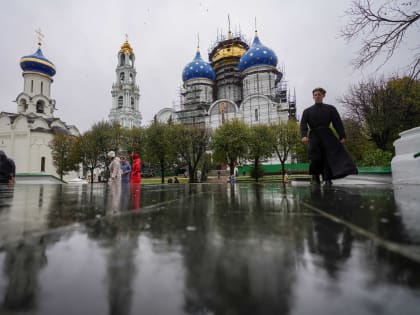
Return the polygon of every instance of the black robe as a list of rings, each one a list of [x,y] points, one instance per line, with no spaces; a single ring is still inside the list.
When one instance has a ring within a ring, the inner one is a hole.
[[[345,138],[345,130],[339,114],[334,106],[322,103],[318,103],[304,110],[300,124],[301,134],[302,138],[308,136],[308,126],[310,130],[309,135],[309,145],[308,152],[310,163],[309,174],[316,175],[322,174],[324,179],[335,179],[344,177],[351,174],[358,174],[357,168],[346,150],[339,140]],[[329,127],[331,123],[338,134],[339,139],[335,135]]]

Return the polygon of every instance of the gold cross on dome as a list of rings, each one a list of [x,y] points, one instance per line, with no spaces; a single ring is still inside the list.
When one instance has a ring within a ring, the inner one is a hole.
[[[126,40],[127,43],[128,41],[128,34],[125,34]]]
[[[38,41],[38,46],[41,47],[43,38],[44,38],[44,35],[42,33],[40,28],[37,29],[39,30],[35,30],[36,35],[37,33]]]

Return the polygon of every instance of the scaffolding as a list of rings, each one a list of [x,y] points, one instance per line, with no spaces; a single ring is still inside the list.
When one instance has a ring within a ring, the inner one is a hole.
[[[213,96],[211,102],[207,97],[203,97],[205,86],[199,82],[180,89],[180,110],[175,111],[180,122],[186,124],[204,124],[210,105],[216,101],[222,99],[232,101],[240,108],[244,106],[244,101],[249,109],[242,108],[241,113],[235,114],[241,119],[249,123],[273,123],[296,118],[296,96],[291,94],[288,87],[288,83],[284,78],[284,69],[267,66],[260,66],[247,70],[245,75],[239,71],[238,66],[241,57],[249,48],[248,40],[239,32],[235,33],[228,32],[228,36],[218,34],[216,42],[212,43],[209,49],[209,59],[216,74],[213,90]]]

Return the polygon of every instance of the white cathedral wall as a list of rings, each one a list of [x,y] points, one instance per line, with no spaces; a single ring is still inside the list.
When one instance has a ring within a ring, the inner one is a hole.
[[[48,78],[38,74],[25,73],[24,76],[24,92],[31,96],[41,94],[49,98],[50,98],[50,96],[51,80]],[[41,89],[41,81],[42,83],[42,92]]]
[[[16,165],[16,173],[43,173],[59,177],[53,164],[50,147],[49,144],[53,137],[53,135],[49,133],[37,132],[30,132],[29,128],[23,129],[23,120],[20,120],[19,128],[10,129],[10,126],[5,125],[6,120],[4,116],[0,120],[0,150],[4,151],[6,155],[14,160]],[[78,172],[72,172],[65,176],[63,180],[68,180],[78,176]],[[41,172],[41,157],[45,157],[45,172]]]
[[[251,71],[265,71],[263,72],[259,72],[246,75],[243,81],[243,98],[245,99],[251,95],[260,94],[258,95],[275,96],[275,83],[276,75],[272,72],[273,70],[272,68],[264,66],[260,67],[256,67],[251,69]]]

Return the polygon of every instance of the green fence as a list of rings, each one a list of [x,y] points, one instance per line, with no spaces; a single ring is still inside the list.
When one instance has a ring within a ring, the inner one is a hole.
[[[286,172],[297,173],[308,173],[309,165],[309,163],[296,163],[292,164],[285,164],[285,168]],[[264,174],[268,175],[269,174],[280,174],[282,169],[282,168],[281,164],[264,164],[260,166],[264,169]],[[239,166],[238,168],[238,172],[240,176],[249,176],[250,174],[251,169],[253,169],[253,166],[247,165],[243,165],[245,166]]]
[[[391,166],[373,166],[371,167],[358,167],[359,174],[391,174]],[[293,174],[307,174],[309,169],[309,163],[294,163],[292,164],[285,164],[285,168],[286,172],[290,172]],[[260,166],[264,169],[264,174],[268,175],[275,174],[280,174],[282,168],[281,164],[272,164],[266,165],[264,164]],[[253,166],[247,165],[237,167],[239,176],[249,176],[252,168],[253,170]]]

